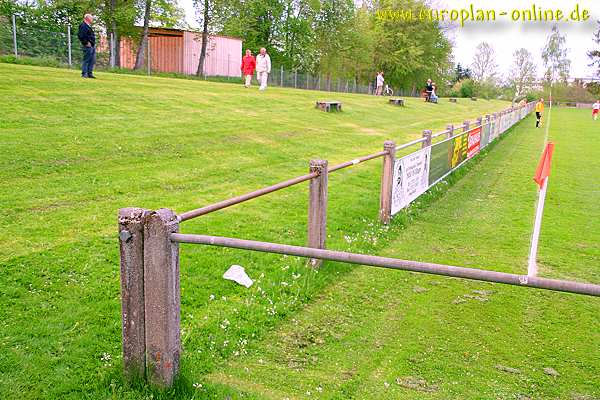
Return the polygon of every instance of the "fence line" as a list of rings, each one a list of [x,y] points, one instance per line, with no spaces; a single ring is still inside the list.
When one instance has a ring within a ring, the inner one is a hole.
[[[325,249],[328,189],[328,173],[378,158],[383,157],[379,215],[382,223],[388,223],[399,205],[403,208],[450,173],[466,163],[483,148],[532,111],[534,103],[510,109],[481,118],[471,127],[470,121],[464,121],[461,134],[454,135],[454,127],[450,125],[447,130],[433,135],[431,131],[424,131],[423,137],[400,146],[391,141],[384,142],[384,150],[329,168],[326,160],[311,160],[309,173],[248,194],[236,197],[179,215],[168,209],[153,211],[137,208],[119,209],[119,231],[121,278],[124,370],[127,376],[140,376],[159,386],[171,386],[178,372],[181,345],[180,334],[179,243],[190,243],[276,253],[310,258],[309,265],[316,267],[324,260],[328,260],[500,283],[596,296],[600,296],[600,285],[570,281],[547,279],[492,271],[334,251]],[[180,222],[270,193],[309,180],[308,238],[306,247],[204,235],[179,234]],[[425,160],[420,166],[427,165],[425,176],[422,169],[412,169],[411,177],[426,176],[423,187],[416,191],[417,196],[398,204],[395,197],[404,180],[398,178],[398,166],[403,167],[407,159],[417,165],[421,159]],[[396,149],[405,149],[419,144],[421,149],[395,160]],[[436,175],[429,172],[432,164],[439,169],[440,160],[444,161]],[[444,140],[431,144],[431,138],[445,136]],[[434,162],[432,154],[442,156]]]

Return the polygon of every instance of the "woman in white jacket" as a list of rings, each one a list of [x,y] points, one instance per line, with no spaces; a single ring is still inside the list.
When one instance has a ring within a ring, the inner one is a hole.
[[[260,52],[256,58],[256,65],[257,79],[260,83],[259,90],[265,90],[267,86],[268,75],[271,70],[271,63],[270,56],[266,52],[266,48],[261,48]]]

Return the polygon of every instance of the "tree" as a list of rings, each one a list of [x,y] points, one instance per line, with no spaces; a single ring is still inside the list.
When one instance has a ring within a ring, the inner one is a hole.
[[[545,46],[542,51],[542,57],[546,70],[545,75],[546,79],[549,83],[553,83],[559,80],[565,82],[569,75],[571,62],[567,57],[568,49],[564,47],[566,42],[565,36],[561,35],[556,25],[554,26]]]
[[[597,67],[596,74],[598,76],[600,76],[600,47],[592,50],[587,53],[588,57],[592,60],[591,64],[588,65],[593,66]],[[593,40],[596,45],[600,46],[600,21],[597,21],[598,25],[598,29],[593,35]]]
[[[477,47],[473,62],[471,66],[472,76],[475,82],[481,83],[485,81],[492,81],[496,78],[498,65],[496,63],[494,49],[488,42],[482,42]]]
[[[510,71],[509,83],[514,93],[513,102],[524,95],[533,88],[536,78],[537,69],[530,52],[524,48],[521,48],[513,53],[513,64]]]
[[[452,84],[466,79],[471,79],[472,75],[472,71],[468,68],[464,68],[461,64],[462,63],[458,63],[454,71],[454,76]]]
[[[142,68],[144,59],[144,53],[146,49],[148,41],[148,37],[149,25],[151,15],[152,5],[152,0],[145,0],[145,5],[144,20],[143,31],[137,51],[135,64],[134,66],[134,70],[138,70]]]

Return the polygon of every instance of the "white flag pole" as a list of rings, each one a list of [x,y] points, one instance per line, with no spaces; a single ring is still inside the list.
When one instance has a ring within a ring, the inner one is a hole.
[[[533,233],[531,243],[528,266],[528,276],[533,277],[537,276],[537,253],[542,219],[548,181],[549,177],[546,177],[543,184],[541,189],[539,191],[539,196],[536,210],[536,214]]]

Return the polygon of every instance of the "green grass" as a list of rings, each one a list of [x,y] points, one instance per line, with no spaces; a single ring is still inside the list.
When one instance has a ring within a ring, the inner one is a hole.
[[[507,103],[492,101],[428,104],[409,100],[406,108],[386,106],[384,98],[273,88],[264,93],[227,84],[99,73],[99,80],[81,80],[76,71],[0,64],[1,119],[0,124],[1,223],[0,240],[0,398],[123,398],[304,398],[309,390],[317,398],[511,398],[522,392],[536,398],[598,396],[598,301],[588,298],[327,263],[318,273],[309,270],[296,258],[187,245],[181,249],[183,354],[181,378],[170,392],[161,392],[140,384],[126,384],[121,377],[119,270],[115,215],[122,206],[169,207],[181,212],[305,173],[311,158],[324,158],[334,164],[379,150],[388,138],[400,143],[418,137],[423,129],[441,130],[449,122],[458,122],[507,107]],[[541,148],[543,133],[530,128],[531,120],[497,144],[490,154],[449,180],[457,184],[434,192],[384,230],[377,225],[380,162],[372,162],[331,175],[327,242],[330,248],[514,271],[524,268],[536,191],[530,179]],[[590,188],[598,174],[598,145],[586,112],[555,110],[552,123],[557,149],[540,252],[542,274],[598,281],[598,191]],[[302,245],[306,242],[307,187],[302,185],[182,224],[182,232],[213,234]],[[220,276],[232,264],[242,264],[257,282],[249,291],[224,280]],[[345,112],[328,114],[311,108],[314,100],[333,96],[344,101]],[[415,385],[430,394],[399,387],[394,379],[408,376],[422,377]],[[452,304],[459,296],[492,287],[489,301],[460,297],[465,303]],[[494,368],[495,363],[522,369],[513,376]],[[547,377],[539,369],[548,366],[559,370],[561,377]],[[416,294],[416,285],[430,290]]]

